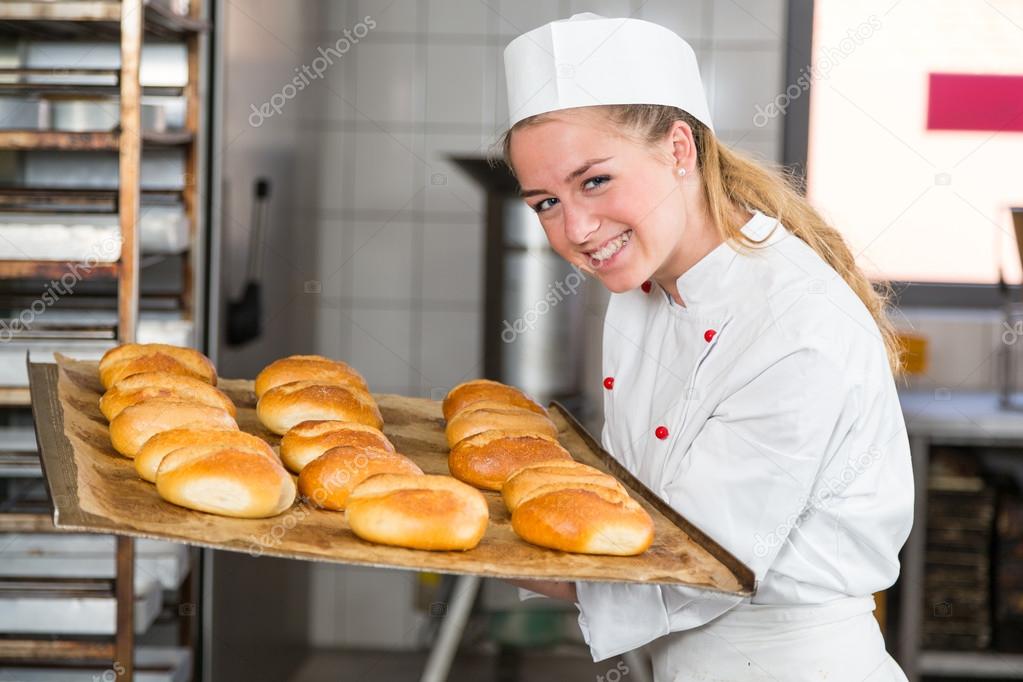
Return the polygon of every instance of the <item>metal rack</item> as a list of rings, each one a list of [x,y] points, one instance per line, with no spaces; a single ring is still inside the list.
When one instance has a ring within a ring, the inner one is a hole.
[[[136,341],[140,314],[141,273],[139,227],[142,196],[168,195],[181,203],[188,227],[188,246],[181,253],[180,289],[172,297],[183,318],[195,325],[203,318],[203,297],[195,294],[201,280],[203,233],[200,198],[203,124],[200,82],[202,77],[204,38],[208,29],[202,0],[191,0],[187,15],[178,15],[163,0],[6,0],[0,4],[0,36],[26,40],[114,42],[120,46],[119,69],[59,68],[0,68],[0,93],[18,96],[48,96],[116,99],[120,119],[113,130],[81,132],[25,129],[0,130],[0,151],[117,152],[118,183],[116,189],[49,187],[0,187],[0,212],[53,213],[72,211],[117,215],[121,247],[116,261],[95,263],[21,259],[0,260],[0,280],[35,282],[57,279],[74,267],[82,282],[116,287],[116,294],[102,289],[92,300],[102,307],[116,309],[116,322],[107,328],[91,322],[35,328],[18,341],[31,349],[32,343],[94,349]],[[107,662],[120,681],[135,679],[135,541],[120,536],[116,538],[115,577],[102,586],[116,601],[116,632],[112,641],[93,638],[36,639],[18,636],[0,638],[0,661],[23,663]],[[141,87],[140,74],[143,41],[146,37],[185,43],[187,55],[187,83],[182,87]],[[181,190],[142,190],[142,149],[175,148],[183,150],[185,171]],[[0,516],[0,533],[55,533],[50,506],[35,503],[9,505]],[[176,96],[184,99],[184,125],[181,130],[157,131],[142,130],[142,95]],[[28,478],[41,475],[22,445],[0,457],[1,475]],[[31,404],[26,386],[0,386],[0,407],[25,407]],[[195,604],[197,552],[190,549],[190,570],[180,591],[182,603]],[[179,643],[191,647],[196,640],[195,617],[180,620]],[[59,591],[62,580],[56,579],[51,587]],[[202,338],[195,326],[192,338]]]

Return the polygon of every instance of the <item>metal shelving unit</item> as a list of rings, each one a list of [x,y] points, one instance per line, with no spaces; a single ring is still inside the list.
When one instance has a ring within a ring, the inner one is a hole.
[[[84,263],[71,260],[0,259],[0,281],[42,282],[56,279],[73,269],[87,285],[114,286],[115,291],[78,297],[99,309],[116,311],[116,321],[106,326],[85,319],[77,324],[40,325],[16,335],[19,345],[96,349],[137,340],[140,311],[142,268],[139,230],[142,197],[180,201],[188,226],[188,246],[176,254],[181,260],[180,290],[170,296],[184,320],[193,323],[193,340],[204,338],[197,326],[203,315],[204,296],[195,293],[202,279],[204,239],[199,192],[203,176],[201,147],[204,127],[201,81],[204,76],[205,2],[191,0],[187,17],[175,13],[164,0],[6,0],[0,3],[0,37],[24,41],[99,41],[119,44],[120,68],[0,68],[0,94],[17,97],[49,96],[114,101],[120,116],[114,129],[83,132],[39,129],[0,130],[0,151],[31,153],[49,150],[76,153],[117,152],[117,189],[82,187],[0,187],[0,213],[14,211],[33,214],[80,213],[116,215],[121,250],[113,262]],[[15,635],[0,638],[0,662],[31,665],[51,664],[70,669],[84,662],[102,662],[115,671],[117,680],[135,679],[135,543],[131,538],[117,537],[114,579],[103,583],[104,593],[116,600],[116,623],[114,639],[61,637],[44,639]],[[181,87],[142,87],[139,75],[145,38],[184,43],[187,55],[187,82]],[[183,186],[180,190],[142,190],[142,149],[180,149],[184,158]],[[58,533],[52,522],[52,507],[37,500],[4,502],[0,519],[0,533]],[[179,130],[144,131],[142,121],[142,96],[176,96],[184,99],[184,126]],[[29,481],[42,475],[21,438],[1,436],[0,477]],[[0,408],[24,408],[30,404],[27,386],[0,386]],[[190,550],[190,570],[179,591],[181,602],[193,604],[197,598],[197,551]],[[194,617],[180,619],[179,643],[190,649],[197,640]],[[74,592],[68,578],[56,578],[49,593]],[[18,580],[6,582],[3,590],[10,594]]]

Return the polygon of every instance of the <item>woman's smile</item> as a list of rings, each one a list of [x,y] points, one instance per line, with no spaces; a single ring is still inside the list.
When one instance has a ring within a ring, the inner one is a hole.
[[[608,240],[597,249],[586,253],[590,261],[590,265],[595,269],[604,269],[612,266],[621,260],[619,256],[625,251],[627,246],[633,237],[633,230],[628,230]]]

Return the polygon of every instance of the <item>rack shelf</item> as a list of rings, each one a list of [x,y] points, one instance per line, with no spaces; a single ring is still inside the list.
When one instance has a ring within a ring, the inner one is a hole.
[[[120,147],[120,135],[118,131],[100,132],[79,132],[24,130],[1,130],[0,135],[0,149],[13,150],[117,151]],[[143,145],[157,147],[168,147],[185,145],[191,143],[195,137],[189,130],[178,131],[143,131],[142,136]]]
[[[8,0],[0,4],[0,34],[29,36],[36,38],[72,39],[83,38],[94,39],[99,38],[116,39],[120,33],[121,2],[110,0],[70,0],[56,1]],[[147,35],[160,38],[175,38],[208,31],[208,23],[198,19],[178,15],[159,2],[148,0],[145,4],[143,27]]]
[[[118,262],[89,264],[85,263],[71,263],[64,261],[8,260],[0,260],[0,280],[9,279],[51,279],[58,278],[68,273],[69,269],[79,274],[80,279],[95,280],[115,279],[119,275],[120,266]]]

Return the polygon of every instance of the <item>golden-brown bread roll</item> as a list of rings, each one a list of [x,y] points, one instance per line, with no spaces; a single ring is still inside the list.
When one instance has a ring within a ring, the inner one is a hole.
[[[581,484],[566,488],[557,483],[537,488],[514,509],[511,519],[513,530],[524,540],[536,545],[567,552],[627,556],[639,554],[647,550],[653,542],[654,524],[648,513],[634,500],[626,494],[601,485]]]
[[[278,515],[291,506],[296,496],[296,487],[293,478],[279,463],[263,455],[235,448],[226,447],[203,452],[180,450],[168,454],[160,465],[156,479],[156,490],[163,499],[183,507],[219,515],[243,518],[260,518]]]
[[[449,453],[448,466],[452,476],[472,485],[489,490],[500,490],[507,477],[523,466],[554,461],[572,461],[571,454],[554,439],[544,435],[525,435],[496,430],[482,432],[459,441]]]
[[[493,401],[478,401],[457,413],[447,424],[445,431],[449,448],[453,448],[459,441],[484,431],[497,430],[526,434],[532,433],[557,438],[557,427],[549,417],[524,409]]]
[[[160,432],[180,428],[201,428],[238,430],[238,425],[228,412],[219,408],[183,402],[160,400],[148,400],[125,408],[110,422],[109,429],[111,443],[115,450],[128,457],[133,458],[148,439]]]
[[[575,461],[567,462],[542,463],[523,466],[508,477],[501,489],[502,497],[509,511],[513,511],[521,501],[530,495],[532,491],[544,485],[556,484],[566,488],[582,484],[599,485],[627,494],[625,487],[612,476],[593,467]]]
[[[299,493],[321,508],[340,511],[344,509],[351,491],[368,477],[380,474],[401,474],[422,475],[423,471],[410,459],[403,455],[379,448],[345,446],[332,448],[307,464],[301,471],[298,478]]]
[[[271,388],[257,400],[257,415],[262,424],[275,433],[282,435],[299,423],[310,420],[335,420],[365,424],[381,430],[383,421],[376,402],[369,393],[353,387],[319,384],[314,381],[296,381]]]
[[[213,363],[202,353],[194,349],[164,344],[125,344],[117,346],[104,353],[99,362],[99,370],[100,380],[104,388],[108,389],[122,379],[138,373],[157,371],[194,377],[212,385],[217,385],[217,376]]]
[[[134,462],[135,469],[141,478],[150,482],[155,482],[159,466],[165,457],[172,452],[184,449],[208,450],[229,447],[252,452],[266,456],[279,464],[280,460],[267,442],[257,436],[238,430],[181,428],[163,431],[146,440],[136,455]]]
[[[363,481],[349,495],[345,511],[345,519],[356,536],[371,542],[416,549],[437,550],[468,550],[476,546],[485,533],[489,518],[487,502],[480,491],[449,476],[432,475],[378,474]]]
[[[280,456],[285,466],[294,473],[300,473],[307,464],[332,448],[345,446],[372,447],[394,452],[394,446],[380,430],[363,424],[333,420],[309,420],[297,424],[285,433],[280,443]]]
[[[547,410],[521,390],[513,386],[490,380],[482,379],[477,379],[457,385],[448,392],[443,401],[442,408],[444,419],[449,421],[459,412],[475,402],[482,401],[493,401],[520,408],[547,416]]]
[[[345,362],[316,355],[294,355],[276,360],[268,365],[257,375],[254,388],[257,397],[261,397],[267,391],[277,386],[296,381],[312,381],[322,384],[336,384],[350,386],[369,392],[365,379],[360,373]]]
[[[227,411],[235,418],[237,411],[236,406],[223,391],[199,379],[193,377],[162,372],[145,372],[129,376],[119,381],[103,394],[99,403],[100,409],[109,422],[126,407],[148,399],[168,399],[183,402],[191,402],[218,407]]]

